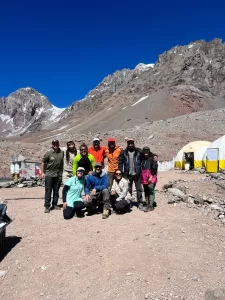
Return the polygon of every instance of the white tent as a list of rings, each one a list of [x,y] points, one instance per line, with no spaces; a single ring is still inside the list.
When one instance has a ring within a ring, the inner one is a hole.
[[[211,143],[207,141],[193,141],[195,142],[191,142],[184,146],[177,154],[175,158],[175,167],[177,168],[184,169],[185,165],[185,153],[194,153],[194,168],[200,168],[204,167],[203,157],[206,150],[209,146]]]
[[[211,149],[210,148],[218,149],[218,150],[219,158],[218,156],[219,164],[219,169],[225,169],[225,135],[224,135],[210,144],[207,148]],[[208,160],[207,159],[207,150],[204,155],[204,161]]]

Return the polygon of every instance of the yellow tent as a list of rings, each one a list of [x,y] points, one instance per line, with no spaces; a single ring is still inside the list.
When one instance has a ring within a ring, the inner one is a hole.
[[[207,165],[208,172],[216,172],[219,166],[219,169],[225,169],[225,135],[221,137],[213,142],[208,146],[204,155],[204,161],[206,161]],[[210,154],[210,149],[215,150],[214,153],[212,151],[211,155]],[[211,157],[206,157],[210,155]]]
[[[211,143],[207,141],[194,141],[196,142],[191,142],[184,146],[177,154],[175,158],[175,167],[177,168],[184,169],[185,167],[185,153],[194,153],[194,168],[200,168],[205,167],[205,162],[204,164],[203,158],[207,148],[208,148]]]

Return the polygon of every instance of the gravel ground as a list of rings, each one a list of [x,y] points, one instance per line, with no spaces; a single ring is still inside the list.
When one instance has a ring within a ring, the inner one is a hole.
[[[145,213],[134,208],[132,212],[123,216],[113,215],[107,220],[102,220],[100,215],[67,221],[62,218],[62,211],[53,211],[49,214],[43,214],[43,188],[30,188],[14,189],[1,189],[1,199],[8,199],[8,213],[14,220],[8,228],[7,235],[7,245],[12,247],[11,251],[1,257],[0,270],[7,272],[5,276],[0,278],[0,299],[6,300],[63,299],[61,300],[81,299],[119,299],[123,300],[138,299],[204,299],[204,293],[209,288],[225,288],[225,227],[218,222],[206,216],[197,210],[188,208],[185,204],[173,205],[168,205],[166,196],[162,193],[156,193],[158,207],[153,212]],[[161,173],[158,189],[168,180],[181,178],[190,180],[201,179],[204,175],[196,174],[180,174],[176,171]],[[207,193],[207,185],[204,185],[204,193]]]

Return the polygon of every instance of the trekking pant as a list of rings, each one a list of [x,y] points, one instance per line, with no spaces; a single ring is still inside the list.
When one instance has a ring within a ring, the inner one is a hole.
[[[62,180],[64,185],[65,185],[67,180],[73,176],[72,170],[71,172],[69,171],[63,171],[63,173]]]
[[[77,201],[73,203],[75,204],[74,205],[73,207],[67,206],[63,211],[64,220],[65,219],[69,219],[73,218],[73,217],[76,213],[77,217],[79,217],[83,216],[82,212],[80,211],[85,207],[83,202],[81,201]]]
[[[51,205],[51,196],[53,190],[53,195],[52,206],[56,206],[58,202],[60,185],[61,185],[62,179],[61,177],[52,177],[46,176],[45,179],[45,202],[44,206],[47,208],[49,208]]]
[[[134,181],[134,183],[136,188],[137,194],[137,204],[143,203],[142,202],[142,189],[141,176],[139,176],[133,175],[135,176],[128,175],[128,190],[131,196],[132,194],[132,186]]]
[[[155,186],[156,184],[151,183],[149,184],[145,184],[143,185],[144,189],[145,197],[147,204],[151,206],[152,207],[154,207],[155,197]]]
[[[110,207],[109,193],[108,189],[103,189],[102,191],[98,192],[97,191],[94,195],[90,195],[90,197],[89,201],[85,203],[86,207],[89,212],[93,214],[97,212],[97,208],[102,210],[103,207],[103,210],[111,208]]]
[[[114,176],[114,172],[108,172],[107,176],[108,174],[108,178],[109,188],[111,190],[113,184]]]
[[[116,201],[115,206],[115,211],[119,213],[124,213],[128,212],[130,208],[130,204],[124,199],[123,199],[119,201]]]

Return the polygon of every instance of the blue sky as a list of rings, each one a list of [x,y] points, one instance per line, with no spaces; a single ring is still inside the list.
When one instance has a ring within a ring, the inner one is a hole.
[[[107,75],[119,69],[126,68],[134,68],[139,62],[148,63],[153,63],[157,60],[158,55],[176,45],[184,45],[199,39],[211,40],[216,37],[225,40],[225,1],[205,1],[199,0],[179,1],[121,0],[107,1],[56,1],[41,0],[37,1],[12,0],[0,2],[0,96],[5,96],[21,87],[32,86],[47,96],[52,103],[59,107],[64,107],[76,100],[81,99]]]

